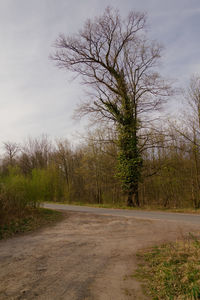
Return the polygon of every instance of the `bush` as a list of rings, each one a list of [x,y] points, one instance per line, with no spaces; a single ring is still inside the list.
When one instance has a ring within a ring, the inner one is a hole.
[[[64,180],[59,172],[58,167],[57,169],[54,165],[50,165],[47,169],[34,169],[32,172],[32,180],[30,184],[32,192],[34,194],[34,192],[37,188],[37,195],[36,195],[32,195],[32,198],[36,197],[40,202],[51,201],[63,201],[66,195],[66,186],[64,182]]]
[[[17,168],[10,168],[8,174],[1,178],[0,191],[0,216],[1,222],[5,222],[5,218],[9,219],[12,215],[19,216],[22,214],[27,207],[38,207],[41,202],[48,201],[62,201],[66,194],[66,190],[64,182],[59,173],[59,171],[56,167],[52,165],[45,169],[34,169],[31,175],[26,176]]]
[[[3,215],[12,213],[13,214],[20,215],[24,210],[27,206],[29,201],[28,195],[29,183],[29,179],[24,177],[21,173],[20,175],[19,169],[13,168],[9,170],[9,174],[5,177],[3,178],[1,182],[0,195],[0,200],[1,214],[4,214]]]

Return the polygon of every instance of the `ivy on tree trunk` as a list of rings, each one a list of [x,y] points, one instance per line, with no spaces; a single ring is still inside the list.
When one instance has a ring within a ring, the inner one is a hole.
[[[138,145],[137,128],[135,124],[133,124],[137,122],[130,120],[131,121],[127,124],[119,126],[119,139],[118,144],[119,142],[118,165],[118,175],[121,180],[123,189],[127,194],[127,206],[139,206],[138,187],[141,176],[142,158],[139,152]]]

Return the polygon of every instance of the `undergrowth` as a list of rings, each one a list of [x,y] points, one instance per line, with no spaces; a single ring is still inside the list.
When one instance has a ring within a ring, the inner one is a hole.
[[[5,223],[1,223],[0,226],[0,240],[4,238],[10,237],[18,233],[29,232],[41,227],[45,225],[49,225],[52,224],[57,221],[61,220],[63,216],[61,212],[56,211],[48,209],[40,208],[30,209],[30,208],[25,210],[23,214],[19,217],[15,216],[13,216]]]

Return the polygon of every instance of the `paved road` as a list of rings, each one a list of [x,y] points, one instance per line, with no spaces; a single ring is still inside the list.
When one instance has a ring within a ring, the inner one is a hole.
[[[200,215],[191,214],[179,213],[160,212],[148,211],[133,210],[119,209],[113,209],[101,208],[82,206],[69,205],[61,204],[49,204],[45,203],[44,206],[45,208],[54,209],[73,211],[89,213],[97,214],[106,215],[118,216],[133,217],[141,219],[158,220],[174,221],[183,222],[188,222],[191,224],[195,224],[200,225]]]

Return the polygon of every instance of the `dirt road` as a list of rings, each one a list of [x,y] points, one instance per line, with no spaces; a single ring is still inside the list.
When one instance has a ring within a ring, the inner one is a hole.
[[[172,221],[154,220],[140,220],[133,217],[97,215],[91,213],[67,212],[64,220],[54,226],[48,227],[34,233],[20,236],[0,242],[0,299],[35,299],[56,300],[60,299],[75,300],[113,300],[146,299],[142,294],[139,284],[129,277],[135,269],[137,260],[136,256],[136,252],[140,249],[147,247],[169,240],[175,239],[190,232],[199,230],[199,225]]]

